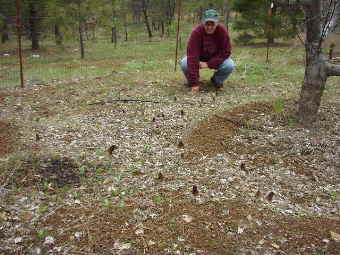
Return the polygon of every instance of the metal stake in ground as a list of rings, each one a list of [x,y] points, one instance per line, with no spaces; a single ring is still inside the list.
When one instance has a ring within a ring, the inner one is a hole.
[[[272,21],[273,23],[272,18],[273,10],[272,10],[274,7],[274,3],[270,0],[269,1],[268,17],[267,28],[267,48],[266,59],[266,63],[269,63],[269,58],[270,42],[269,38],[273,37],[272,36],[273,30],[272,25],[273,27]]]
[[[178,9],[177,17],[178,15],[177,24],[177,29],[176,42],[176,46],[175,61],[175,65],[174,70],[176,73],[177,67],[178,50],[179,36],[180,24],[181,8],[181,0],[177,0],[176,3],[177,1],[177,11]]]
[[[20,0],[16,0],[16,19],[17,35],[18,47],[18,51],[20,67],[20,72],[21,88],[24,88],[23,69],[22,55],[21,38],[21,23],[20,12],[21,14],[20,7]]]

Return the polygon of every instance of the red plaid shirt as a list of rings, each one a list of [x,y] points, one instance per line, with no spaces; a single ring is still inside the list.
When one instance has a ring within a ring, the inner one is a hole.
[[[205,31],[204,25],[200,24],[194,28],[191,34],[188,44],[187,50],[188,72],[188,79],[191,86],[197,86],[199,79],[199,61],[207,62],[209,68],[213,69],[217,69],[219,65],[225,61],[229,57],[231,53],[231,49],[230,38],[227,30],[224,25],[218,24],[213,34],[207,34]]]

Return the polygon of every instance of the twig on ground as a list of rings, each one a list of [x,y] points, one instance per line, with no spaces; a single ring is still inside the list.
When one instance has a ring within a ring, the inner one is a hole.
[[[226,118],[218,115],[215,115],[216,117],[226,121],[230,122],[235,125],[238,126],[242,126],[242,127],[245,125],[237,121]]]
[[[58,211],[59,209],[64,207],[66,205],[62,204],[64,205],[61,205],[56,208],[41,218],[41,221],[45,221],[47,218],[55,213],[56,213],[57,209]]]
[[[13,175],[14,175],[15,171],[13,170],[11,174],[9,175],[4,183],[1,187],[0,190],[3,190],[8,184]]]
[[[177,102],[161,101],[152,100],[136,99],[111,99],[113,100],[103,101],[87,104],[90,105],[102,105],[110,103],[116,103],[121,102],[125,103],[132,102],[143,103],[147,103],[162,104],[160,103],[169,104],[173,103],[178,104],[185,104],[190,105],[207,104],[209,103],[199,102],[201,103],[187,102],[181,102],[175,101]]]
[[[263,132],[264,131],[263,127],[253,125],[249,125],[251,124],[244,122],[246,121],[242,122],[241,122],[224,117],[220,116],[216,114],[215,115],[216,117],[226,121],[230,122],[235,125],[239,127],[245,128],[246,129],[255,130]]]

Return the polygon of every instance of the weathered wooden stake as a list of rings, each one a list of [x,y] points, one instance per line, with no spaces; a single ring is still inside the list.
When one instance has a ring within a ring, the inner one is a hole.
[[[269,1],[268,18],[268,22],[271,23],[272,21],[272,11],[273,5],[274,3],[270,0]],[[266,59],[266,63],[269,63],[269,55],[270,43],[268,37],[267,39],[267,50]],[[268,24],[267,36],[271,36],[272,30],[272,25],[270,24]]]
[[[22,54],[21,37],[21,23],[20,12],[21,14],[20,5],[20,0],[16,0],[16,23],[17,33],[18,51],[20,67],[20,72],[21,88],[24,88],[23,68]]]
[[[177,67],[178,52],[179,36],[180,24],[181,8],[181,0],[177,0],[178,18],[177,23],[177,27],[176,44],[176,50],[175,57],[175,61],[174,65],[175,64],[174,70],[176,73]]]

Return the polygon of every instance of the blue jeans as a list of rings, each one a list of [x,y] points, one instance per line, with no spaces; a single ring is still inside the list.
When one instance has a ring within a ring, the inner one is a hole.
[[[234,69],[235,68],[235,64],[233,60],[229,58],[222,63],[218,66],[218,68],[214,74],[212,78],[216,84],[223,84],[223,82],[227,79]],[[188,70],[187,57],[186,55],[181,61],[180,64],[182,70],[185,76],[187,77]]]

